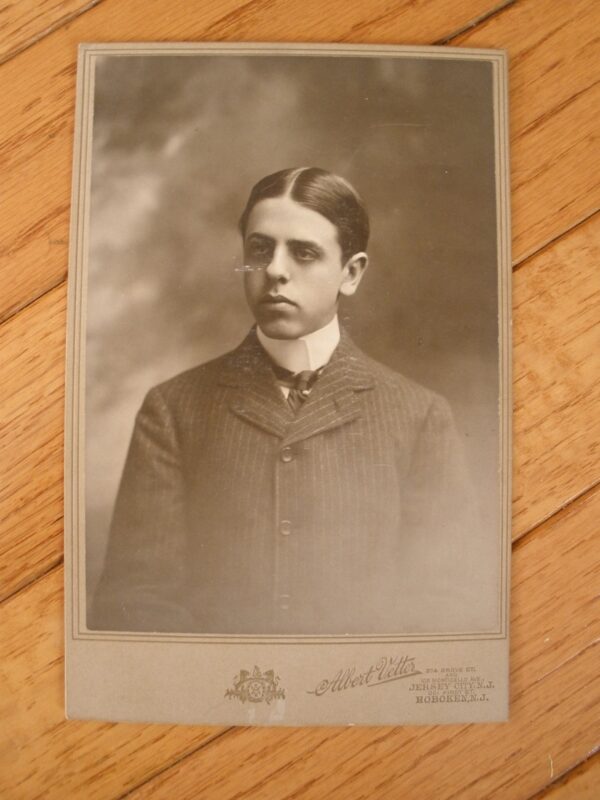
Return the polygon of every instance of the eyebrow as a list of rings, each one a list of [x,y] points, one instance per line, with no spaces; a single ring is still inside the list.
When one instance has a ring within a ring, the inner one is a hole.
[[[321,246],[315,242],[311,240],[289,239],[291,240],[286,240],[286,244],[298,246],[311,248],[318,252],[322,254],[324,252]]]
[[[248,241],[253,239],[257,239],[266,241],[270,242],[274,242],[273,238],[261,233],[253,232],[247,238]]]
[[[287,245],[306,247],[312,248],[320,254],[324,253],[323,247],[311,240],[293,239],[287,239],[286,242]],[[253,232],[248,237],[248,241],[255,239],[272,243],[276,242],[274,238],[259,232]]]

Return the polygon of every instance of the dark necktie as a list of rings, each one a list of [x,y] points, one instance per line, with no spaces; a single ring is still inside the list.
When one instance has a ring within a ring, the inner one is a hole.
[[[323,368],[313,371],[308,370],[294,373],[276,364],[272,364],[273,370],[280,384],[289,388],[289,393],[287,399],[287,403],[296,414],[308,396],[314,383],[321,373]]]

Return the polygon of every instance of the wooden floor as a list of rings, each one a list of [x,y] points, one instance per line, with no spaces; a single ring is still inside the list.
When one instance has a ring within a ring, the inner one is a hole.
[[[1,674],[0,796],[4,798],[204,798],[219,800],[250,798],[390,798],[427,800],[538,797],[575,800],[600,798],[600,733],[598,611],[593,602],[599,584],[600,470],[599,356],[600,154],[597,138],[600,109],[600,3],[587,0],[209,0],[0,0],[0,145],[2,174],[0,336],[1,341],[0,516],[0,610]],[[506,48],[510,55],[514,290],[514,552],[513,557],[511,722],[503,725],[387,728],[230,729],[67,722],[63,719],[62,478],[65,312],[76,51],[79,41],[328,41],[454,45]]]

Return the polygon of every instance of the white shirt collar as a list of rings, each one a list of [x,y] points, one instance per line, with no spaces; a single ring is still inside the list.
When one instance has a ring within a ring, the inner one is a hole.
[[[295,373],[307,370],[316,370],[328,363],[340,340],[340,332],[337,314],[329,323],[322,328],[297,339],[274,339],[267,336],[257,326],[257,335],[261,344],[269,355],[278,365]]]

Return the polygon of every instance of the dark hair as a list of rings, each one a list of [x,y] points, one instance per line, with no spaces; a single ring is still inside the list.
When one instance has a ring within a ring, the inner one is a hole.
[[[287,195],[295,201],[327,218],[336,228],[344,262],[354,254],[366,250],[370,230],[368,214],[361,198],[351,184],[343,178],[318,167],[302,167],[282,170],[267,176],[258,181],[252,189],[245,208],[239,221],[240,232],[245,235],[248,219],[252,210],[257,203],[263,200]]]

